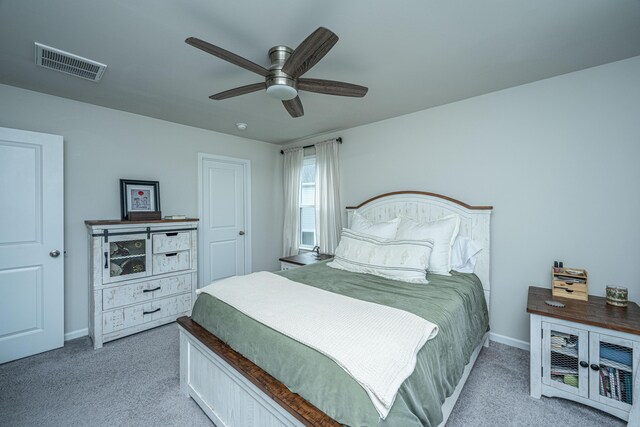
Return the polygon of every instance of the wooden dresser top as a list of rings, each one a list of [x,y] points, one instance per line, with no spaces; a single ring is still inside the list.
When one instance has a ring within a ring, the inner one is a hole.
[[[615,307],[606,303],[606,298],[590,295],[588,301],[583,301],[552,296],[551,289],[530,286],[528,295],[527,312],[533,314],[556,318],[628,333],[640,335],[640,308],[636,303],[629,301],[628,307]],[[567,307],[559,308],[545,304],[545,300],[556,300],[564,303]]]
[[[131,221],[123,220],[86,220],[85,224],[89,226],[112,225],[130,225],[149,223],[169,223],[192,222],[199,221],[199,218],[186,218],[184,219],[172,219],[150,220]]]

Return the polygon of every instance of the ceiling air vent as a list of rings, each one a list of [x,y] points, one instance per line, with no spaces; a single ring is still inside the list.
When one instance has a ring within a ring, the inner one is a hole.
[[[93,81],[98,82],[106,69],[107,65],[78,56],[67,52],[35,42],[36,52],[35,61],[37,65]]]

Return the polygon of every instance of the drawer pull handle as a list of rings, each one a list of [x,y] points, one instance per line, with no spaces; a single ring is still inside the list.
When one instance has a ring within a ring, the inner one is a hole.
[[[162,289],[161,288],[161,286],[158,286],[158,287],[151,289],[145,289],[144,288],[143,293],[152,292],[158,290]]]
[[[589,366],[588,362],[584,361],[580,361],[580,366],[584,368],[590,367]]]
[[[178,233],[177,232],[174,232],[170,233],[166,233],[166,236],[169,237],[174,237],[178,235]]]
[[[168,253],[164,255],[167,257],[177,256],[177,252],[173,253]]]
[[[105,262],[104,269],[108,269],[108,252],[105,251],[104,254],[105,258]]]
[[[157,309],[150,311],[143,311],[143,315],[151,314],[157,312],[161,310],[161,308],[157,308]]]
[[[600,367],[596,364],[591,364],[590,366],[592,370],[597,371],[601,370],[600,369]]]
[[[575,292],[573,290],[569,289],[565,289],[566,292],[570,293]]]

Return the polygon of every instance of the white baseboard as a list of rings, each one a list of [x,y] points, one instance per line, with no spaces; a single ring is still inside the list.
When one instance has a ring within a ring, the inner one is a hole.
[[[491,332],[490,335],[490,340],[496,342],[528,351],[530,350],[530,346],[529,342],[527,342],[509,337],[498,334]]]
[[[81,329],[74,331],[69,332],[64,334],[64,340],[67,341],[82,337],[88,335],[88,328],[83,328],[85,329]]]

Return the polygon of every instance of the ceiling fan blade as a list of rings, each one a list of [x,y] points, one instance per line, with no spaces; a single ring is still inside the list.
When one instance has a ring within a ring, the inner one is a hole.
[[[362,97],[366,95],[369,89],[366,87],[344,82],[318,79],[305,79],[303,78],[298,80],[298,90],[303,90],[318,93],[341,96],[356,97]]]
[[[304,115],[304,110],[301,101],[299,97],[296,97],[290,100],[282,101],[285,108],[293,118],[300,117]]]
[[[221,100],[250,93],[261,90],[266,88],[265,82],[262,82],[239,87],[235,88],[212,95],[208,98],[215,100]]]
[[[188,44],[233,64],[241,67],[265,77],[269,74],[267,69],[259,65],[226,50],[214,45],[194,37],[189,37],[184,41]]]
[[[298,77],[304,74],[326,55],[331,48],[338,42],[338,36],[324,27],[320,27],[307,37],[294,51],[284,64],[282,71],[294,77]]]

